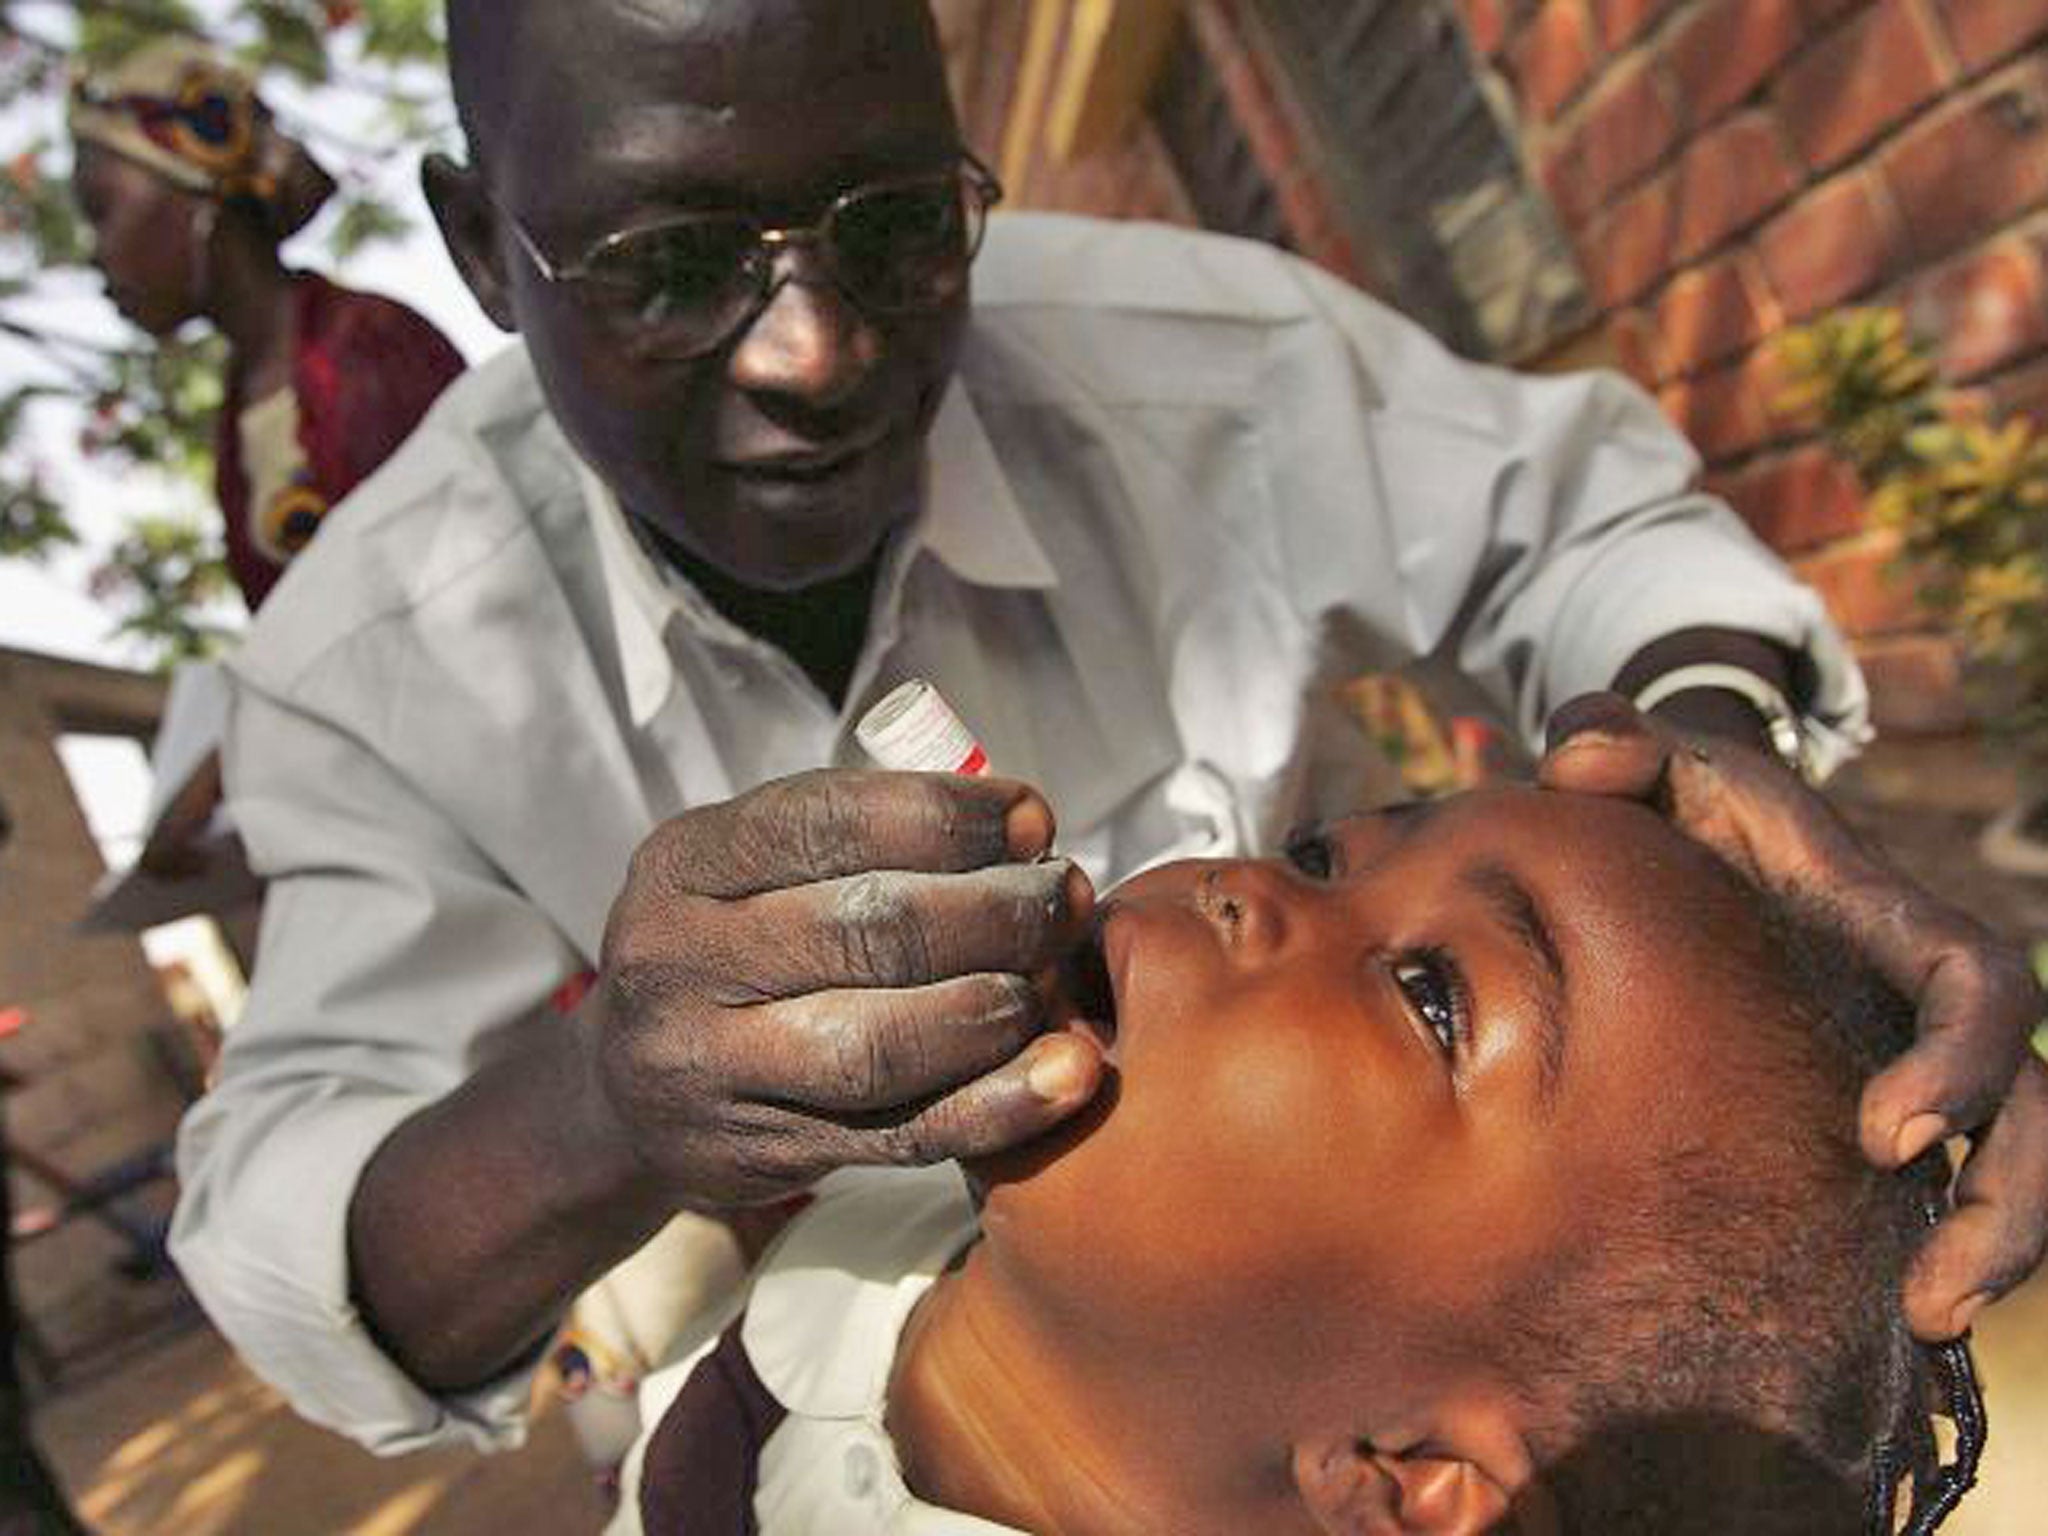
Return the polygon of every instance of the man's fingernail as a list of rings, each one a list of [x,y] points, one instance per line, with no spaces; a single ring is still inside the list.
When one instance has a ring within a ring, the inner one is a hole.
[[[1050,849],[1054,835],[1054,823],[1050,810],[1043,800],[1034,795],[1027,795],[1009,808],[1005,820],[1005,833],[1008,852],[1018,860],[1029,861],[1040,857]]]
[[[1560,740],[1552,741],[1547,748],[1547,755],[1557,756],[1583,751],[1611,748],[1618,739],[1613,733],[1597,729],[1588,729],[1573,734]]]
[[[1078,917],[1086,917],[1094,908],[1094,887],[1088,875],[1078,864],[1070,861],[1064,861],[1066,868],[1066,874],[1061,890],[1068,912]]]
[[[1900,1128],[1895,1137],[1894,1154],[1897,1162],[1903,1164],[1911,1161],[1945,1138],[1948,1133],[1948,1124],[1944,1116],[1934,1113],[1923,1113],[1908,1120]]]
[[[1048,1038],[1037,1045],[1027,1072],[1027,1082],[1034,1095],[1047,1104],[1060,1104],[1079,1098],[1087,1087],[1085,1048],[1073,1041]]]
[[[1989,1292],[1980,1292],[1972,1295],[1956,1306],[1950,1316],[1949,1325],[1953,1334],[1959,1336],[1969,1328],[1978,1314],[1995,1297]]]
[[[1569,744],[1593,744],[1612,739],[1616,733],[1637,727],[1638,716],[1626,700],[1612,692],[1577,696],[1559,706],[1548,721],[1545,746],[1553,752]]]

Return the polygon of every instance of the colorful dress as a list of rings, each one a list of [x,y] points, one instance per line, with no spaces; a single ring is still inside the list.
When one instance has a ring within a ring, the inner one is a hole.
[[[259,607],[291,558],[310,541],[327,512],[386,459],[408,436],[436,398],[464,369],[463,359],[431,323],[396,301],[339,287],[316,275],[304,274],[294,282],[295,349],[291,385],[254,402],[245,398],[241,379],[231,374],[216,438],[216,489],[225,520],[229,567],[252,612]]]

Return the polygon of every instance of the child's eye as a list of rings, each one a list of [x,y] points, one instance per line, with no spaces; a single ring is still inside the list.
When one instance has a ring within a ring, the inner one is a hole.
[[[1418,1018],[1432,1031],[1447,1056],[1454,1056],[1465,1029],[1465,990],[1462,975],[1450,957],[1438,951],[1420,951],[1401,956],[1393,962],[1390,973]]]
[[[1333,842],[1322,826],[1294,828],[1288,835],[1284,845],[1284,856],[1297,871],[1313,880],[1328,880],[1334,873],[1336,862]]]

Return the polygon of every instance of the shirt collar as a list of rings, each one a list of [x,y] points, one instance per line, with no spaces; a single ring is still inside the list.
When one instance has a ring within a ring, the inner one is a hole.
[[[1058,585],[1056,572],[1024,516],[987,433],[963,386],[956,379],[948,388],[928,438],[924,510],[912,534],[913,552],[928,551],[962,581],[985,588],[1040,591]],[[578,479],[597,544],[631,718],[637,728],[646,728],[665,702],[676,678],[665,638],[667,626],[678,610],[678,596],[628,525],[624,511],[608,485],[579,457],[576,461]]]
[[[597,545],[630,715],[636,728],[646,728],[666,700],[674,682],[674,665],[663,636],[678,604],[626,521],[625,514],[611,489],[579,456],[576,460],[577,477]]]
[[[764,1386],[791,1413],[811,1418],[879,1422],[903,1327],[916,1303],[977,1232],[977,1219],[957,1164],[925,1169],[841,1172],[821,1186],[816,1204],[799,1216],[756,1275],[741,1332],[747,1353]]]
[[[1025,517],[982,422],[963,386],[955,379],[944,398],[929,437],[926,507],[918,535],[923,545],[964,581],[984,587],[1021,590],[1048,589],[1057,585],[1057,575]]]

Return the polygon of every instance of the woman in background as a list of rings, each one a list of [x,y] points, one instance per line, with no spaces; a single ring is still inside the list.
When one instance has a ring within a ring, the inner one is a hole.
[[[226,394],[216,440],[216,482],[230,567],[252,613],[337,503],[402,443],[438,394],[464,369],[460,355],[428,321],[401,304],[286,267],[279,246],[308,223],[335,188],[302,144],[280,131],[248,76],[196,41],[172,37],[149,44],[74,89],[69,123],[76,147],[74,192],[95,236],[95,258],[114,304],[142,330],[163,339],[194,319],[214,324],[229,343]]]

